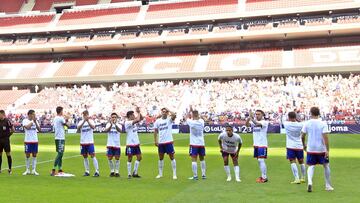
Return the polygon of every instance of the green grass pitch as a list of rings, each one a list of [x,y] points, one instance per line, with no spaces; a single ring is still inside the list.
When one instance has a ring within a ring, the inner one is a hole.
[[[314,193],[306,193],[306,184],[296,185],[289,184],[293,179],[289,164],[285,157],[285,136],[278,134],[269,134],[269,145],[267,165],[268,169],[269,182],[265,184],[257,184],[255,180],[260,174],[257,162],[252,156],[252,134],[242,135],[244,145],[240,152],[241,183],[227,182],[217,142],[217,135],[213,134],[206,135],[206,144],[207,180],[192,181],[187,179],[192,175],[191,168],[191,163],[188,153],[189,134],[178,134],[174,136],[177,165],[178,180],[172,180],[172,173],[169,159],[165,158],[164,178],[157,180],[157,149],[153,144],[153,134],[142,134],[140,138],[142,145],[143,159],[139,168],[140,179],[126,179],[126,156],[121,157],[120,178],[110,178],[107,160],[105,154],[106,134],[95,134],[95,145],[100,168],[101,178],[81,177],[84,171],[83,159],[79,154],[79,135],[67,134],[63,167],[66,172],[76,174],[74,178],[66,178],[50,177],[49,174],[56,154],[55,150],[53,134],[39,134],[38,171],[41,176],[21,176],[24,171],[23,134],[16,134],[11,137],[14,172],[10,177],[4,169],[0,176],[0,202],[90,202],[228,202],[360,202],[360,179],[359,175],[360,161],[360,135],[342,135],[334,134],[330,135],[330,158],[332,181],[335,191],[327,193],[324,189],[324,182],[323,169],[320,165],[316,167],[313,187]],[[7,168],[7,161],[3,153],[3,169]],[[121,137],[123,147],[124,145],[125,137]],[[90,160],[91,172],[93,174],[93,166]],[[124,146],[121,153],[124,155]]]

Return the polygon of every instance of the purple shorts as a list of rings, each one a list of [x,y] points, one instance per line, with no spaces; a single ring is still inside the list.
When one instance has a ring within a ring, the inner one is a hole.
[[[94,144],[83,144],[85,145],[80,145],[81,153],[81,155],[94,155],[95,153],[95,149]]]
[[[195,157],[199,155],[200,156],[205,156],[206,154],[205,147],[203,146],[194,146],[190,145],[189,150],[189,155],[193,157]]]
[[[38,153],[38,143],[26,143],[24,144],[25,148],[25,153],[27,154],[34,153],[34,154]]]
[[[292,160],[303,160],[304,158],[304,151],[301,149],[293,149],[287,148],[287,159]]]
[[[137,155],[141,154],[141,150],[139,145],[135,146],[126,146],[126,150],[125,152],[126,156],[130,156]]]
[[[173,143],[166,143],[162,144],[158,144],[158,153],[161,154],[174,154],[175,152],[174,148]]]
[[[107,156],[110,157],[116,156],[120,156],[121,152],[121,149],[117,147],[107,147]]]
[[[262,158],[266,159],[267,157],[267,147],[254,147],[254,158]]]
[[[321,164],[321,165],[329,163],[329,159],[325,157],[325,153],[307,153],[307,162],[306,160],[307,165],[314,165]]]

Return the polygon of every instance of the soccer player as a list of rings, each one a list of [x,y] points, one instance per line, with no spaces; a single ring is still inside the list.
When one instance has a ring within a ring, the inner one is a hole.
[[[127,121],[125,121],[125,130],[127,134],[126,143],[126,154],[128,157],[127,168],[128,174],[128,178],[134,177],[135,178],[141,178],[138,174],[138,169],[140,162],[142,159],[142,155],[140,147],[140,143],[138,135],[138,123],[142,121],[143,117],[140,112],[140,108],[138,106],[136,109],[137,116],[135,116],[135,112],[133,111],[128,111],[126,115],[127,119]],[[132,171],[132,160],[133,156],[136,156],[136,160],[134,164],[134,169],[132,173],[131,169]]]
[[[22,124],[24,128],[25,134],[25,138],[24,143],[25,147],[26,163],[26,171],[22,174],[25,175],[29,175],[30,173],[30,155],[32,155],[32,169],[31,174],[38,176],[40,174],[36,172],[37,157],[38,149],[38,137],[37,132],[41,132],[41,129],[37,120],[36,119],[35,111],[33,110],[29,110],[27,114],[28,118],[23,120]]]
[[[95,122],[90,118],[89,113],[86,109],[82,114],[83,114],[83,120],[79,122],[78,126],[77,127],[77,131],[81,131],[80,138],[81,154],[82,154],[84,158],[84,162],[85,172],[83,176],[90,176],[90,170],[88,156],[89,156],[89,154],[93,161],[93,163],[95,170],[94,177],[98,177],[100,176],[98,162],[95,156],[95,151],[93,135],[93,131],[95,128]]]
[[[303,146],[301,138],[301,131],[303,127],[303,123],[296,120],[297,116],[295,112],[289,112],[288,115],[288,121],[284,121],[284,125],[286,132],[286,141],[287,155],[287,159],[290,161],[291,167],[292,172],[295,178],[293,182],[290,183],[295,184],[305,183],[305,165],[303,159],[304,159],[304,155]],[[298,168],[296,164],[296,160],[297,160],[300,166],[301,170],[301,177],[299,178]]]
[[[173,179],[175,180],[177,179],[176,170],[176,162],[174,156],[175,152],[173,144],[172,127],[174,121],[176,117],[176,114],[170,111],[166,108],[162,108],[161,111],[161,118],[157,119],[154,124],[154,140],[155,144],[158,148],[159,161],[158,164],[159,174],[155,177],[158,179],[163,177],[164,158],[164,154],[166,153],[168,154],[171,161],[172,168],[173,172]]]
[[[224,163],[224,167],[227,177],[227,182],[231,181],[231,177],[230,168],[228,164],[229,154],[232,159],[234,167],[235,177],[237,182],[241,182],[240,177],[240,168],[238,164],[238,160],[239,152],[241,148],[242,144],[242,141],[241,136],[233,132],[233,128],[231,125],[227,125],[226,124],[225,131],[220,134],[218,138],[218,142],[220,147],[220,151],[222,154],[223,159]]]
[[[190,140],[189,155],[191,156],[192,162],[192,167],[193,175],[194,176],[189,179],[198,180],[198,173],[197,158],[199,157],[201,167],[202,175],[202,179],[206,179],[206,167],[205,160],[204,158],[206,154],[205,151],[204,130],[204,120],[200,118],[199,113],[197,110],[193,110],[190,106],[190,111],[188,115],[188,117],[186,121],[189,126],[190,130]]]
[[[303,127],[302,132],[302,142],[305,150],[307,150],[307,162],[308,168],[307,172],[308,178],[308,186],[307,191],[312,193],[312,181],[315,168],[315,165],[319,164],[323,165],[324,169],[325,181],[325,191],[332,191],[335,189],[331,185],[330,178],[329,155],[329,144],[328,133],[330,132],[326,123],[322,121],[319,117],[320,115],[320,111],[318,107],[313,107],[310,109],[311,119],[306,122]],[[308,136],[307,145],[305,143],[306,135]]]
[[[65,148],[65,126],[69,127],[70,125],[68,122],[68,120],[64,118],[63,113],[63,107],[59,106],[56,109],[57,116],[54,118],[53,123],[55,135],[55,143],[57,155],[55,159],[53,168],[51,173],[51,177],[52,176],[56,175],[56,166],[58,169],[58,173],[63,173],[62,166],[62,160]]]
[[[121,127],[117,122],[118,116],[116,113],[112,113],[111,116],[110,120],[106,125],[105,130],[108,134],[107,143],[107,155],[110,168],[110,177],[120,177],[119,173],[120,163],[120,156],[121,152],[120,145],[120,137]],[[115,163],[114,165],[113,159],[115,156]]]
[[[8,173],[11,174],[12,172],[12,159],[11,154],[10,137],[15,131],[14,127],[10,121],[6,117],[5,112],[4,110],[0,110],[0,172],[1,174],[2,158],[2,152],[5,151],[7,157],[8,167]]]
[[[254,154],[254,158],[257,158],[259,165],[259,166],[261,173],[261,177],[257,178],[256,181],[258,183],[264,183],[268,182],[267,173],[267,169],[266,165],[265,160],[267,157],[267,151],[268,143],[267,138],[268,122],[264,120],[264,112],[261,110],[256,110],[255,113],[255,118],[256,116],[255,120],[252,111],[246,121],[246,126],[249,127],[251,126],[253,129],[253,138]]]

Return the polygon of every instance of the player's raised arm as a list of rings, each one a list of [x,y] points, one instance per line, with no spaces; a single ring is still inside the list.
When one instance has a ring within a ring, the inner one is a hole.
[[[136,110],[135,110],[137,114],[137,117],[133,120],[132,124],[135,124],[141,122],[143,120],[143,116],[142,115],[139,107],[136,107]]]
[[[30,119],[29,117],[29,122],[22,126],[26,129],[29,130],[33,124],[34,121],[30,120]]]
[[[39,133],[40,131],[41,133],[41,129],[39,124],[36,119],[37,118],[34,118],[34,122]]]
[[[64,126],[70,127],[71,125],[71,121],[70,123],[69,118],[70,117],[66,116],[63,123],[61,124]]]
[[[90,128],[95,129],[95,124],[92,120],[88,119],[87,118],[88,125],[89,123]]]
[[[176,113],[173,112],[168,109],[166,109],[169,113],[172,121],[174,121],[176,118]]]
[[[77,127],[77,132],[80,132],[81,128],[82,128],[86,121],[85,120],[81,120],[83,121],[80,121],[80,123]]]
[[[113,124],[111,120],[109,120],[109,121],[106,125],[105,130],[104,128],[104,132],[108,133],[111,129]]]

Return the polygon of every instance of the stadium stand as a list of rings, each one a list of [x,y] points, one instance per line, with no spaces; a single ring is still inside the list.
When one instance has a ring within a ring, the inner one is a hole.
[[[220,81],[216,80],[184,80],[177,83],[170,81],[147,82],[130,85],[126,83],[113,83],[108,86],[94,87],[87,85],[67,87],[46,88],[34,95],[33,99],[18,108],[24,110],[32,108],[42,112],[50,112],[58,105],[62,105],[76,117],[80,117],[83,109],[89,109],[94,119],[106,121],[108,114],[113,111],[118,112],[121,116],[125,116],[127,110],[134,105],[141,105],[144,115],[150,118],[159,114],[159,109],[165,105],[172,109],[178,109],[180,118],[190,103],[203,114],[207,123],[222,124],[227,122],[238,123],[244,123],[247,113],[250,109],[259,108],[264,109],[267,118],[273,122],[280,122],[282,114],[296,109],[302,119],[308,118],[308,110],[311,106],[321,104],[322,117],[330,122],[341,122],[352,123],[360,120],[360,106],[359,75],[352,75],[345,77],[338,75],[327,75],[325,76],[302,76],[272,77],[268,79],[237,79]],[[55,113],[50,113],[47,119],[51,119]],[[319,87],[323,91],[316,91]]]

